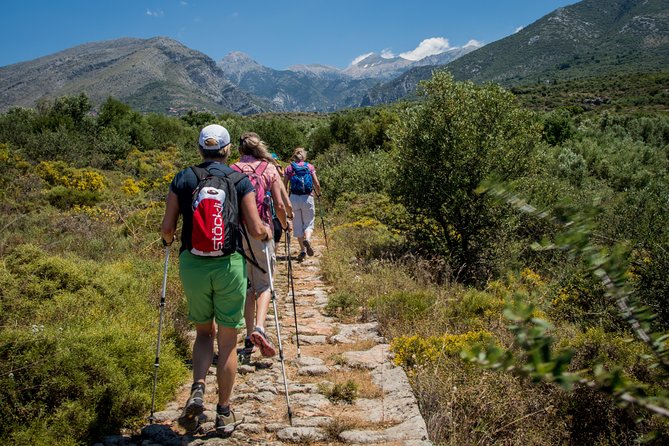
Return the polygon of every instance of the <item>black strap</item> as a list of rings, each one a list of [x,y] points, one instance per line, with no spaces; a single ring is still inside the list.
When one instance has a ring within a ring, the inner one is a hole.
[[[244,251],[240,252],[241,255],[264,274],[268,272],[259,265],[251,247],[250,239],[249,238],[244,225],[240,225],[240,229],[244,236],[247,242],[247,246],[248,246],[251,253],[252,259],[247,256]]]
[[[209,176],[211,176],[211,174],[207,168],[203,168],[196,166],[191,166],[191,169],[194,173],[199,182],[204,180],[205,179]]]

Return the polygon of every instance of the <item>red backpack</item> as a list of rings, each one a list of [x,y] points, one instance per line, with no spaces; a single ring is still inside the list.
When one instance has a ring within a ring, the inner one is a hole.
[[[236,173],[229,176],[216,176],[211,174],[208,169],[194,166],[190,167],[198,178],[198,184],[193,193],[192,201],[193,219],[191,242],[191,253],[200,256],[217,256],[228,255],[236,251],[239,226],[239,212],[235,185],[244,177]]]
[[[264,222],[271,225],[272,223],[271,206],[270,208],[271,198],[270,193],[267,188],[269,185],[267,179],[263,175],[269,164],[267,161],[263,161],[254,169],[251,165],[247,164],[242,165],[238,163],[233,164],[231,168],[248,176],[255,190],[256,198],[256,204],[260,218]]]

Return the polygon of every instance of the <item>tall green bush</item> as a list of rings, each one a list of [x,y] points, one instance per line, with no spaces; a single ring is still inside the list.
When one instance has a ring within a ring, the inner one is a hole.
[[[501,228],[499,212],[487,197],[477,193],[476,189],[485,178],[492,175],[509,180],[525,175],[541,135],[541,127],[533,115],[521,107],[512,94],[495,85],[477,86],[470,82],[455,82],[448,72],[436,72],[432,79],[422,84],[423,102],[407,110],[401,118],[396,137],[398,149],[395,155],[392,182],[395,192],[412,214],[426,216],[435,222],[440,230],[434,236],[445,241],[447,250],[456,270],[462,270],[464,281],[483,281],[492,273],[485,261],[486,255]]]

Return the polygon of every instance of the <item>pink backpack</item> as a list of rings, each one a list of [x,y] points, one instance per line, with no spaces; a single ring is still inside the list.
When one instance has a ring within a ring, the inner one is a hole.
[[[268,166],[268,162],[263,161],[254,169],[251,165],[236,163],[231,166],[231,168],[239,172],[246,174],[250,180],[255,190],[256,196],[256,204],[260,218],[264,222],[268,224],[272,224],[272,220],[270,204],[271,197],[270,192],[267,188],[269,186],[268,181],[263,175]]]

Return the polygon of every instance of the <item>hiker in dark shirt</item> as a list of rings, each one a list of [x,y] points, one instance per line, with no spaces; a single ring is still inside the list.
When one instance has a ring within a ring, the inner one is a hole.
[[[219,351],[217,369],[218,398],[216,428],[220,432],[229,432],[244,419],[230,409],[230,399],[237,369],[237,355],[236,351],[237,331],[244,323],[243,314],[247,283],[246,261],[239,251],[241,246],[236,235],[232,254],[216,256],[208,256],[193,248],[192,232],[194,224],[192,203],[193,193],[198,187],[200,178],[192,168],[187,168],[176,174],[170,186],[165,213],[161,227],[161,234],[165,244],[169,246],[173,242],[179,216],[183,217],[179,263],[180,276],[188,303],[189,319],[195,323],[196,337],[192,353],[193,371],[193,385],[179,422],[186,429],[193,430],[197,427],[200,414],[204,412],[204,396],[206,375],[214,355],[214,338],[217,337]],[[234,179],[237,201],[236,205],[239,215],[234,215],[235,219],[244,220],[248,234],[256,240],[269,240],[273,235],[260,220],[256,206],[254,190],[248,178],[234,171],[225,164],[230,151],[230,137],[228,131],[220,125],[211,125],[202,129],[199,139],[199,150],[204,162],[196,166],[208,171],[209,175]]]

